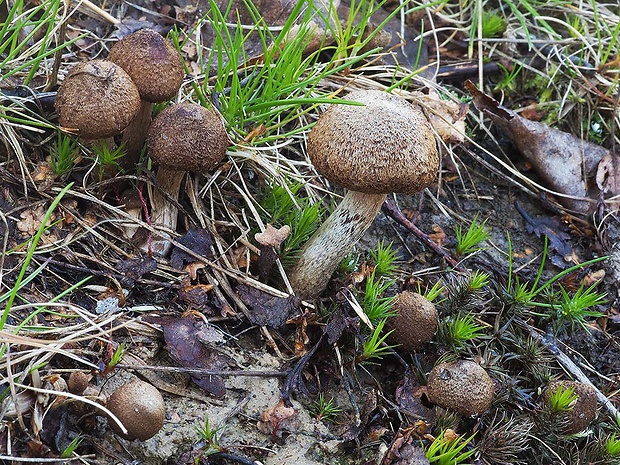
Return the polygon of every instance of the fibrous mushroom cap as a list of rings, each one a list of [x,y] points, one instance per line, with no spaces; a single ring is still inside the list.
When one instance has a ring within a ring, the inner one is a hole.
[[[224,158],[228,144],[228,139],[226,131],[217,113],[213,110],[191,103],[179,103],[169,107],[156,116],[149,129],[147,140],[147,145],[152,159],[161,166],[169,170],[186,171],[208,171]]]
[[[571,410],[567,412],[567,418],[568,422],[563,432],[565,434],[574,434],[586,429],[595,418],[597,406],[597,398],[595,390],[587,384],[575,381],[562,380],[550,381],[543,395],[546,402],[548,402],[551,392],[556,392],[560,387],[564,389],[570,388],[574,389],[574,393],[579,397],[574,402]]]
[[[308,140],[308,153],[317,171],[331,181],[350,190],[367,193],[380,194],[396,192],[403,193],[416,193],[436,181],[439,165],[439,157],[436,142],[429,123],[421,108],[397,96],[378,90],[361,90],[349,93],[344,99],[362,103],[365,105],[335,104],[322,114],[310,133]]]
[[[58,91],[55,104],[58,115],[60,125],[66,128],[78,130],[78,135],[85,138],[96,139],[110,137],[120,133],[125,129],[139,111],[140,107],[140,98],[137,88],[128,75],[121,67],[111,62],[102,60],[93,60],[75,65],[66,76]]]
[[[108,398],[106,406],[123,424],[127,430],[127,435],[122,434],[116,422],[110,421],[112,429],[126,439],[131,440],[146,440],[155,435],[163,425],[165,414],[165,407],[163,399],[160,393],[154,386],[139,380],[134,380],[120,387]]]
[[[396,315],[389,319],[387,325],[388,329],[393,330],[390,336],[390,340],[398,345],[405,352],[415,352],[432,339],[438,328],[438,314],[434,304],[425,297],[417,293],[408,291],[405,291],[397,295],[392,308]]]
[[[183,64],[180,56],[172,45],[158,33],[150,29],[142,29],[120,39],[111,49],[108,59],[122,67],[132,79],[138,88],[141,98],[149,102],[162,102],[171,98],[178,92],[185,75]]]
[[[430,400],[440,406],[468,416],[480,414],[487,410],[490,406],[494,395],[494,385],[492,380],[485,370],[475,362],[467,360],[460,360],[453,362],[440,363],[431,370],[427,382],[427,393]]]

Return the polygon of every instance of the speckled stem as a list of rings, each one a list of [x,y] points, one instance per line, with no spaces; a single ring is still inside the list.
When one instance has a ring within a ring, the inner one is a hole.
[[[371,225],[386,197],[384,194],[366,194],[358,192],[349,191],[330,217],[326,220],[305,245],[302,251],[300,259],[288,274],[292,287],[297,295],[304,299],[314,298],[325,289],[332,275],[341,261]]]
[[[140,109],[127,128],[123,132],[122,143],[124,146],[126,154],[120,161],[121,167],[133,174],[136,170],[136,166],[139,161],[141,153],[151,121],[152,108],[153,104],[142,99]]]
[[[158,229],[162,227],[172,232],[176,230],[178,214],[178,208],[165,197],[164,192],[170,196],[173,200],[178,200],[180,187],[186,171],[174,171],[166,169],[160,166],[157,173],[157,187],[153,187],[151,202],[151,224]],[[169,239],[171,235],[163,231],[160,236],[154,238],[151,244],[151,249],[155,255],[165,255],[170,249],[171,245]]]

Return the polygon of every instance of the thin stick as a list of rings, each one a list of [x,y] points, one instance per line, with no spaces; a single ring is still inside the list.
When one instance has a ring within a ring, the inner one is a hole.
[[[239,376],[262,377],[284,377],[288,376],[288,372],[273,370],[216,370],[193,368],[191,368],[145,365],[118,364],[114,367],[118,368],[134,370],[142,370],[166,372],[197,374],[217,376]]]
[[[457,260],[453,258],[450,254],[433,241],[430,237],[418,228],[417,226],[404,216],[404,214],[387,199],[386,199],[382,207],[382,211],[388,216],[407,229],[411,232],[426,245],[439,255],[456,270],[465,271],[458,264]]]

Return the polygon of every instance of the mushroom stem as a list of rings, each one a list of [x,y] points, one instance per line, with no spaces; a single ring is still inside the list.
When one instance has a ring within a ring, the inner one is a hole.
[[[367,194],[354,191],[348,191],[344,198],[328,219],[324,222],[304,246],[299,260],[289,274],[290,283],[296,294],[302,298],[311,298],[316,296],[325,289],[332,275],[342,260],[353,246],[363,235],[373,222],[386,197],[386,194]]]
[[[171,247],[169,239],[173,236],[167,231],[174,231],[177,225],[178,209],[175,202],[171,202],[167,199],[166,194],[176,202],[179,197],[180,187],[184,176],[186,172],[182,171],[169,170],[160,166],[157,173],[156,182],[157,188],[154,188],[151,197],[151,209],[152,213],[151,220],[152,225],[165,228],[158,238],[152,242],[151,247],[154,254],[163,256],[167,254]]]
[[[140,109],[137,114],[124,131],[122,139],[122,145],[124,143],[125,155],[121,161],[121,166],[125,169],[134,172],[140,157],[141,152],[148,133],[148,129],[151,123],[152,103],[141,99]]]

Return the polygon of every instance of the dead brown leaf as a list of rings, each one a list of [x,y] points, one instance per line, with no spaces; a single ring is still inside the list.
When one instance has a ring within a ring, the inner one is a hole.
[[[235,365],[233,360],[228,356],[215,349],[215,345],[224,343],[224,337],[212,326],[207,324],[203,321],[191,318],[182,318],[162,317],[149,320],[162,326],[167,351],[175,363],[187,368],[198,368],[216,370],[224,370]],[[191,374],[192,381],[207,392],[217,397],[222,397],[227,393],[222,376]]]
[[[252,323],[262,326],[270,326],[276,328],[281,326],[286,322],[289,317],[295,313],[300,304],[299,298],[292,296],[285,298],[274,296],[255,288],[240,283],[235,290],[243,302],[248,308],[247,316]]]
[[[559,197],[558,201],[575,212],[584,214],[592,211],[596,204],[586,199],[594,199],[598,197],[594,180],[599,162],[610,153],[607,149],[551,127],[539,122],[527,120],[513,111],[503,107],[496,100],[480,91],[476,87],[471,81],[467,81],[464,86],[473,98],[474,105],[487,116],[509,136],[521,154],[529,161],[548,187],[558,193],[577,198]]]
[[[275,440],[280,430],[284,427],[290,427],[292,421],[296,415],[295,409],[287,405],[282,399],[274,406],[266,409],[261,413],[259,422],[257,424],[257,429],[263,433],[271,435],[274,440]]]
[[[274,228],[271,224],[267,224],[264,232],[258,233],[255,234],[255,240],[260,244],[277,248],[287,239],[290,234],[290,226],[285,225],[278,229]]]

